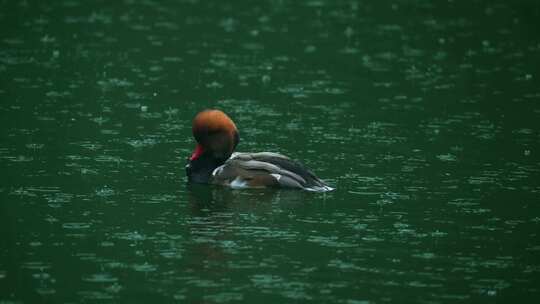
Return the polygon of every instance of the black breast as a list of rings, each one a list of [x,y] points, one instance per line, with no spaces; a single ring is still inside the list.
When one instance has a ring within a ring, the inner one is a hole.
[[[219,166],[223,164],[225,160],[218,159],[214,158],[206,154],[204,154],[194,160],[188,160],[186,167],[186,173],[189,182],[198,183],[210,183],[211,179],[212,172]]]

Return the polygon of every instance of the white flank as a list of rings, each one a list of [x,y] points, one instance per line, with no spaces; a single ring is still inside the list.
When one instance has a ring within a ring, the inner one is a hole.
[[[220,174],[224,165],[222,165],[213,170],[212,175],[213,176],[215,177],[216,175]]]
[[[278,182],[281,178],[281,176],[282,175],[273,173],[269,175],[273,176]]]
[[[230,187],[234,189],[243,189],[248,188],[247,182],[241,178],[239,177],[237,177],[230,183]]]

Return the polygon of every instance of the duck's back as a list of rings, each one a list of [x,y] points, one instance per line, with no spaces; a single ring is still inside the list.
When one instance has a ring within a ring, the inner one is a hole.
[[[303,165],[281,154],[268,152],[262,152],[258,153],[235,153],[221,166],[215,169],[212,175],[213,183],[222,185],[226,185],[235,188],[253,188],[272,187],[299,188],[310,191],[324,192],[333,190]]]

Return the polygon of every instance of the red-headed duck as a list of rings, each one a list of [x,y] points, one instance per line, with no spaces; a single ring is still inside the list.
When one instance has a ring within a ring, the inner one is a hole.
[[[197,143],[194,151],[188,161],[186,168],[187,177],[190,182],[214,184],[228,186],[235,189],[276,187],[304,189],[309,191],[324,192],[334,190],[300,163],[296,162],[281,154],[269,152],[249,153],[233,152],[239,142],[239,134],[235,124],[225,113],[219,110],[204,110],[196,115],[193,121],[192,129],[193,135]]]

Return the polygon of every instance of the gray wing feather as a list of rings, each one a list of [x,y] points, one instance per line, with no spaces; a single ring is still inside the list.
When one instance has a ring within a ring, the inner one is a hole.
[[[230,159],[232,165],[233,164],[243,168],[247,170],[261,170],[269,172],[271,174],[278,174],[282,176],[287,176],[295,180],[302,185],[306,184],[306,180],[297,174],[281,168],[271,163],[253,160],[243,161]]]
[[[230,158],[230,159],[247,160],[259,159],[272,158],[278,158],[287,160],[291,160],[288,157],[278,153],[270,152],[245,153],[239,152],[234,152]]]
[[[284,187],[295,188],[304,188],[301,184],[294,179],[288,176],[282,175],[276,178],[279,184]]]
[[[324,192],[334,190],[317,177],[308,169],[302,165],[281,154],[270,152],[247,153],[235,152],[231,156],[220,168],[222,168],[213,172],[220,174],[215,174],[215,178],[228,180],[239,174],[246,177],[258,175],[266,173],[273,176],[277,180],[279,184],[285,187],[298,188],[302,188],[311,191]]]

